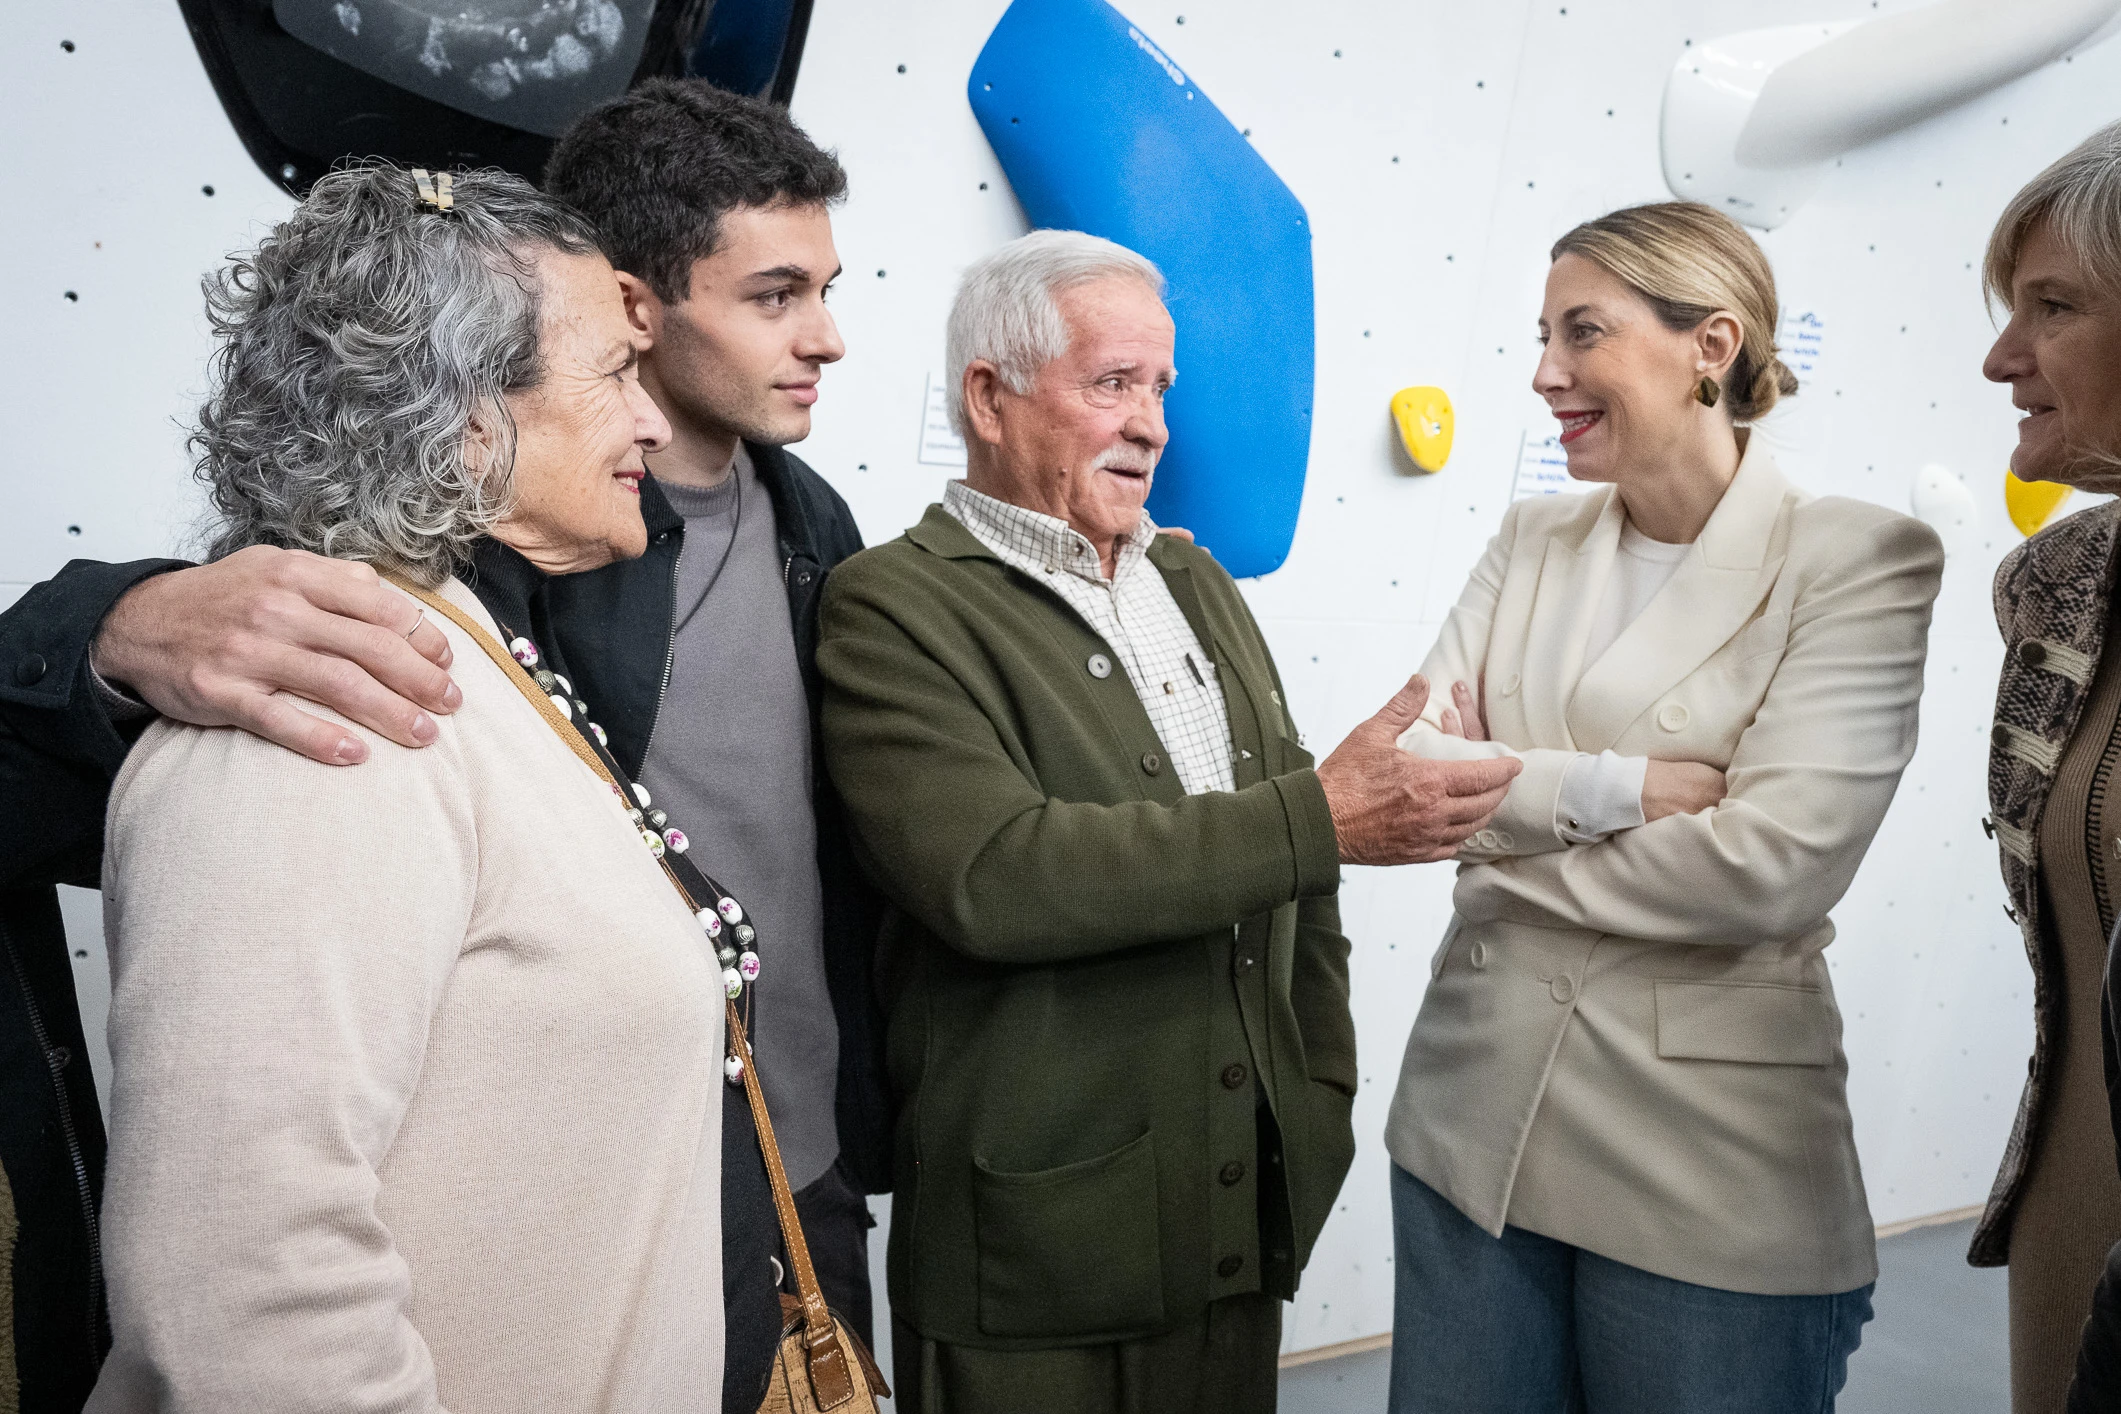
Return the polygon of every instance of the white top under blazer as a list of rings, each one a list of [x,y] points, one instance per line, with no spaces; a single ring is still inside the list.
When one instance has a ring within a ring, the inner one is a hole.
[[[1461,850],[1454,913],[1410,1037],[1386,1132],[1391,1157],[1491,1234],[1512,1224],[1670,1278],[1751,1294],[1827,1294],[1875,1280],[1875,1244],[1848,1112],[1841,1022],[1822,952],[1835,934],[1827,915],[1847,889],[1914,750],[1928,626],[1944,560],[1936,535],[1919,522],[1864,501],[1807,495],[1788,483],[1755,438],[1717,509],[1669,581],[1594,662],[1584,654],[1626,519],[1615,488],[1513,504],[1421,669],[1439,689],[1401,745],[1428,755],[1465,754],[1467,744],[1444,741],[1437,722],[1451,681],[1483,682],[1492,753],[1510,750],[1526,763],[1493,821]],[[1582,752],[1705,762],[1726,771],[1728,795],[1718,806],[1571,845],[1556,814],[1562,775]]]

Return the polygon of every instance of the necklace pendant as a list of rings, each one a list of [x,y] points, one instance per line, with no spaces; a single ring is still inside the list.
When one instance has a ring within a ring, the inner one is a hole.
[[[525,668],[535,668],[541,657],[534,643],[524,637],[518,636],[510,641],[508,647],[512,657]]]
[[[739,945],[747,947],[751,945],[756,936],[755,929],[748,923],[736,924],[733,930],[734,939]]]
[[[744,918],[744,910],[735,898],[724,896],[717,902],[717,908],[723,919],[732,924],[740,924]]]
[[[592,721],[587,724],[591,733],[596,739],[599,745],[608,749],[609,744],[607,735],[601,726]]]
[[[728,1082],[733,1085],[740,1085],[743,1079],[744,1069],[744,1063],[740,1057],[732,1053],[725,1057],[724,1066],[725,1076]]]
[[[672,853],[683,854],[689,849],[689,839],[682,830],[672,827],[663,831],[661,838]]]
[[[736,969],[725,969],[722,975],[727,998],[732,1001],[737,999],[741,996],[744,985],[743,978]]]
[[[756,981],[761,969],[761,962],[757,953],[747,950],[741,954],[738,964],[738,971],[747,982]]]
[[[639,833],[643,842],[654,856],[659,859],[665,855],[665,846],[661,838],[652,831],[643,828]]]
[[[703,908],[697,911],[696,916],[708,938],[718,937],[723,931],[723,922],[712,908]]]

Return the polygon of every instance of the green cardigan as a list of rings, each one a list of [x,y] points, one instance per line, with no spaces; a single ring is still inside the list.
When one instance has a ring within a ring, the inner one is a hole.
[[[880,946],[891,1080],[900,1100],[889,1268],[893,1311],[931,1341],[1016,1350],[1123,1340],[1169,1328],[1218,1298],[1258,1290],[1289,1298],[1352,1158],[1356,1053],[1337,903],[1338,849],[1323,791],[1289,716],[1271,656],[1235,584],[1205,551],[1165,536],[1148,552],[1219,671],[1234,744],[1237,791],[1187,796],[1112,648],[1054,593],[1002,563],[937,505],[908,534],[839,565],[824,591],[819,652],[826,765],[847,807],[859,856],[892,901]]]

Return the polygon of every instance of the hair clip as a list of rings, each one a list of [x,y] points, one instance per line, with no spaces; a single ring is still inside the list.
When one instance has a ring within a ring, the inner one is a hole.
[[[439,213],[450,213],[453,209],[453,176],[447,172],[432,174],[425,168],[413,168],[412,172],[417,188],[419,205]]]

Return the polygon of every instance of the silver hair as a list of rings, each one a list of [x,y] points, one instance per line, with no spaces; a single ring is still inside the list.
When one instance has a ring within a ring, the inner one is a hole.
[[[948,318],[946,341],[947,397],[950,420],[960,435],[970,438],[963,407],[963,374],[972,361],[993,362],[1006,386],[1020,394],[1029,392],[1038,370],[1067,351],[1070,335],[1055,298],[1067,289],[1110,277],[1140,280],[1161,298],[1166,286],[1161,272],[1146,257],[1113,242],[1078,231],[1040,230],[1016,239],[971,266],[963,275]]]
[[[2082,265],[2092,285],[2111,299],[2121,299],[2121,120],[2101,128],[2030,181],[2008,203],[1994,228],[1983,263],[1984,296],[2008,310],[2013,308],[2012,284],[2025,241],[2036,226],[2044,223],[2064,249]],[[2072,450],[2085,464],[2111,470],[2121,469],[2121,453],[2105,448],[2078,447]]]
[[[503,397],[536,386],[541,376],[536,256],[541,249],[583,254],[600,250],[591,225],[517,176],[491,169],[455,172],[452,209],[424,208],[411,171],[379,161],[330,172],[258,246],[203,282],[215,340],[211,388],[188,444],[217,516],[208,553],[216,559],[253,544],[269,544],[393,568],[432,586],[467,560],[471,546],[509,508],[515,436]],[[491,435],[495,454],[481,471],[467,461],[467,439],[476,424]]]
[[[2006,206],[1991,236],[1984,262],[1984,287],[1989,299],[2011,309],[2011,286],[2024,242],[2037,224],[2045,223],[2062,247],[2081,263],[2094,284],[2112,297],[2121,298],[2121,121],[2098,130],[2022,188]]]

